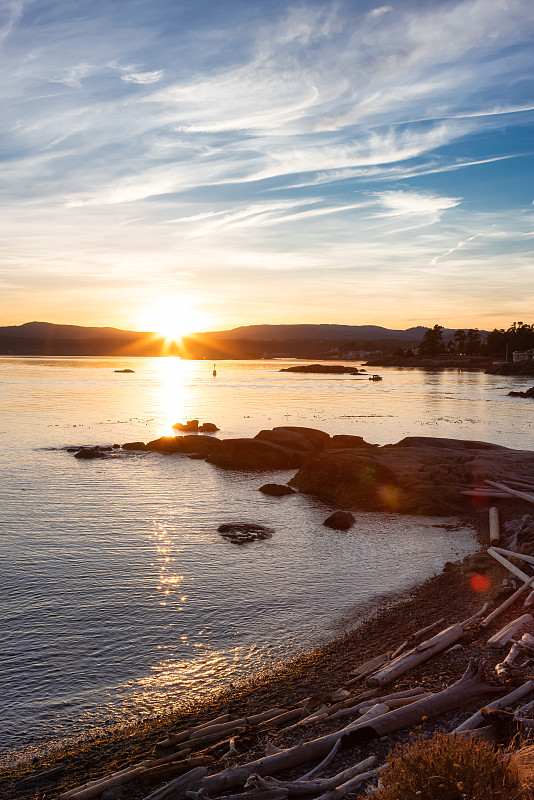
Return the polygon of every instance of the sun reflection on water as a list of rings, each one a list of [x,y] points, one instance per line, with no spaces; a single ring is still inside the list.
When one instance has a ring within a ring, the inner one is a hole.
[[[160,380],[157,387],[157,403],[159,407],[159,419],[161,435],[174,435],[175,432],[172,427],[177,421],[181,421],[184,415],[183,409],[187,404],[185,375],[186,369],[184,363],[180,358],[169,356],[157,360],[157,367],[160,373]]]

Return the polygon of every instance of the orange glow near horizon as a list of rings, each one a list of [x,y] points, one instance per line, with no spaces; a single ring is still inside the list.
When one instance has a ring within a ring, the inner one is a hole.
[[[139,325],[145,330],[151,331],[161,335],[168,342],[180,342],[183,337],[194,332],[199,332],[210,326],[213,320],[210,315],[198,309],[193,302],[186,298],[169,297],[155,300],[148,305],[141,313],[139,317]]]

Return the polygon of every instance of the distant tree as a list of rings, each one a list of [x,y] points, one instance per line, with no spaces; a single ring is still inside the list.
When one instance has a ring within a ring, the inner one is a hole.
[[[468,355],[479,355],[481,351],[481,340],[480,331],[477,329],[469,329],[466,336],[465,343],[465,353]]]
[[[511,324],[508,329],[495,329],[488,334],[486,342],[483,348],[484,353],[495,358],[503,359],[507,358],[510,360],[514,351],[522,351],[534,348],[534,325],[518,321]]]
[[[461,329],[455,331],[453,338],[455,345],[455,351],[457,355],[462,355],[465,353],[466,339],[466,335],[465,330]]]
[[[443,338],[443,325],[435,324],[433,328],[427,330],[419,346],[418,353],[420,357],[434,357],[443,354],[445,351],[445,344]]]

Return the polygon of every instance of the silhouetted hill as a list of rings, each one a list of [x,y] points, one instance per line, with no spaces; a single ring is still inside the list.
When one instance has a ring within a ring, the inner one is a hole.
[[[243,326],[225,331],[219,331],[211,334],[219,339],[244,339],[252,341],[270,341],[307,340],[311,339],[326,341],[361,340],[391,340],[420,342],[428,328],[421,326],[410,328],[406,330],[395,330],[373,325],[302,324],[271,325],[267,324]],[[445,335],[450,331],[445,330]]]
[[[89,327],[41,322],[30,322],[19,326],[0,326],[0,353],[17,355],[100,356],[146,356],[177,355],[185,358],[232,359],[250,359],[281,356],[304,358],[325,358],[348,357],[349,352],[378,351],[391,354],[400,348],[417,347],[428,328],[420,326],[399,331],[372,325],[303,324],[242,326],[231,330],[196,333],[177,343],[167,343],[160,334],[125,330],[109,327]],[[445,337],[452,336],[454,331],[445,329]]]

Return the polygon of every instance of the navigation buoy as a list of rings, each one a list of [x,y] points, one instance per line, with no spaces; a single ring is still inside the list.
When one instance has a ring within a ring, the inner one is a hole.
[[[214,364],[213,373],[212,373],[214,377],[217,375],[216,366],[216,364]]]

